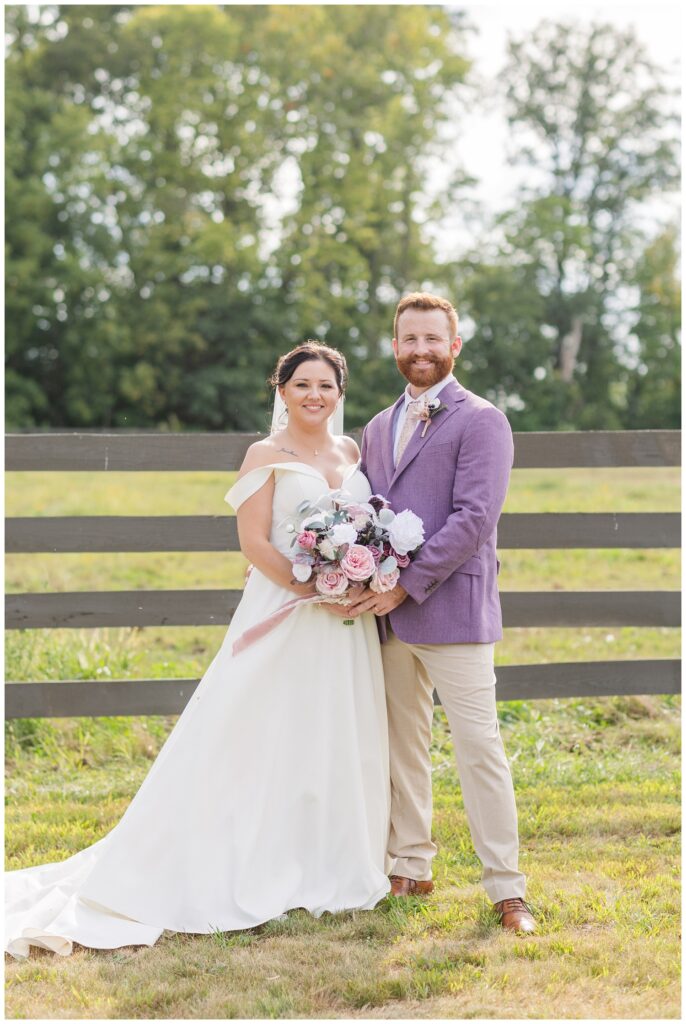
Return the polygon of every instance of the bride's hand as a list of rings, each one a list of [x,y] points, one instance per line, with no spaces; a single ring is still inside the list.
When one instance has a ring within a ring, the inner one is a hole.
[[[357,607],[360,603],[364,604],[365,598],[369,595],[374,593],[367,588],[360,585],[351,587],[347,595],[349,599],[348,603],[344,604],[329,602],[322,603],[321,607],[327,610],[330,614],[343,619],[349,619],[358,617],[365,608]]]
[[[344,619],[348,619],[352,617],[348,605],[343,605],[330,602],[323,602],[318,606],[335,616]]]
[[[317,593],[315,583],[310,581],[303,583],[293,581],[290,585],[293,597],[308,597],[315,596]]]

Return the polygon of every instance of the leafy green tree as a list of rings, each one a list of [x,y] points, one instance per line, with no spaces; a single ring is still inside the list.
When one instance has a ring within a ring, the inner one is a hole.
[[[516,429],[618,428],[635,425],[628,404],[639,368],[631,350],[632,296],[645,243],[640,206],[674,187],[678,178],[675,123],[669,91],[632,32],[622,33],[607,25],[582,26],[545,21],[526,39],[510,43],[508,62],[502,77],[511,133],[512,161],[527,172],[514,205],[493,223],[490,243],[455,263],[463,312],[475,323],[475,332],[462,357],[463,378],[504,407]],[[644,350],[646,367],[658,350]]]
[[[461,379],[505,408],[518,429],[633,425],[672,409],[668,379],[676,364],[677,334],[664,326],[675,310],[664,294],[656,306],[654,282],[668,280],[668,243],[644,238],[636,219],[640,205],[676,181],[674,127],[665,86],[634,37],[600,25],[589,30],[544,22],[529,39],[511,45],[506,98],[518,160],[529,167],[528,185],[494,228],[500,242],[438,264],[430,230],[444,221],[464,194],[465,178],[458,168],[437,196],[428,193],[431,167],[451,155],[448,134],[466,101],[465,21],[457,11],[434,6],[45,5],[7,8],[7,413],[11,426],[52,425],[264,430],[268,421],[266,378],[280,352],[306,337],[318,337],[344,350],[352,370],[346,422],[357,426],[397,395],[401,381],[390,356],[391,316],[400,295],[425,286],[454,297],[477,328],[461,359]],[[646,338],[631,339],[626,317],[636,319]]]
[[[646,249],[636,268],[635,282],[640,294],[636,308],[638,316],[633,332],[637,345],[637,366],[628,383],[627,425],[636,429],[663,428],[679,429],[681,400],[680,375],[680,294],[678,236],[677,229],[673,226],[661,234]]]
[[[35,189],[44,209],[26,216],[48,257],[35,259],[30,284],[15,249],[10,254],[17,300],[24,314],[24,331],[17,329],[19,309],[10,310],[8,325],[15,342],[9,369],[10,421],[16,423],[236,428],[265,427],[265,378],[280,352],[308,335],[339,345],[357,365],[371,361],[349,405],[349,423],[362,422],[378,407],[378,392],[369,392],[369,378],[391,397],[398,387],[388,349],[393,306],[402,291],[429,278],[436,260],[419,227],[428,162],[441,154],[435,138],[453,88],[468,68],[459,53],[459,19],[436,8],[354,7],[119,6],[67,5],[41,8],[40,24],[28,9],[17,9],[9,26],[12,161],[19,191],[25,186],[26,151],[19,96],[24,95],[49,118],[43,150],[33,150]],[[296,212],[280,223],[269,207],[277,175],[290,168],[300,181]],[[38,331],[51,335],[40,374],[31,361]],[[46,288],[62,303],[60,312],[29,293]]]
[[[545,298],[539,293],[534,269],[528,263],[482,262],[475,258],[464,262],[458,270],[459,311],[466,323],[460,329],[467,338],[457,364],[457,374],[463,384],[493,402],[507,414],[514,428],[518,430],[571,429],[575,424],[560,418],[560,404],[568,389],[549,371],[552,330],[545,322]]]
[[[266,51],[280,57],[270,68],[278,76],[288,132],[285,150],[299,187],[298,206],[285,220],[283,238],[274,259],[283,297],[287,338],[294,343],[304,335],[316,336],[345,351],[350,363],[351,383],[345,418],[350,425],[363,424],[380,406],[396,398],[401,381],[389,352],[394,308],[403,293],[430,281],[437,267],[434,249],[422,230],[423,208],[431,163],[446,153],[438,130],[460,108],[456,92],[469,67],[461,52],[461,19],[437,7],[337,6],[276,8],[264,26]],[[447,212],[449,192],[436,198],[430,217],[438,219]]]
[[[504,256],[513,263],[527,263],[544,303],[542,323],[551,332],[549,357],[541,366],[560,386],[556,390],[560,420],[583,428],[622,426],[626,391],[620,386],[626,362],[621,343],[623,290],[630,284],[642,238],[637,216],[640,204],[677,185],[676,120],[662,72],[651,63],[633,31],[621,32],[609,25],[582,26],[545,21],[525,40],[511,42],[505,74],[507,107],[517,161],[529,168],[530,178],[521,189],[518,205],[506,220]]]
[[[6,137],[6,310],[7,412],[10,422],[25,425],[82,422],[78,408],[84,395],[90,394],[87,415],[99,423],[108,421],[111,379],[111,354],[117,347],[112,335],[112,316],[105,311],[105,299],[110,297],[103,280],[103,267],[112,251],[111,236],[101,225],[99,213],[103,185],[101,140],[89,134],[90,116],[82,106],[55,88],[42,62],[43,53],[61,40],[61,30],[49,10],[42,10],[39,22],[32,21],[21,7],[7,9],[7,27],[12,43],[8,57],[6,81],[7,122]]]

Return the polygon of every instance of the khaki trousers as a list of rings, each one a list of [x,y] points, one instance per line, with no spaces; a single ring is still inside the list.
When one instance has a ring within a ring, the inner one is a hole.
[[[399,640],[389,627],[387,641],[382,647],[389,725],[391,789],[391,821],[388,856],[395,861],[393,873],[419,880],[431,879],[431,861],[437,850],[431,839],[432,801],[431,761],[429,751],[433,713],[433,688],[437,691],[451,728],[464,804],[474,847],[483,867],[482,882],[492,902],[525,895],[525,877],[518,869],[518,826],[513,784],[498,725],[495,698],[494,644],[412,644]]]

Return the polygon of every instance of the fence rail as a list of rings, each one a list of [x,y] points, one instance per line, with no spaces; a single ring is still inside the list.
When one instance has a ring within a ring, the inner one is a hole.
[[[197,679],[153,680],[75,681],[7,684],[6,718],[171,714],[180,714],[199,683]],[[680,664],[677,659],[646,660],[499,666],[497,670],[498,700],[680,693]]]
[[[76,517],[15,517],[6,519],[6,548],[8,553],[139,552],[195,551],[200,552],[235,550],[239,546],[235,518],[230,516],[80,516]],[[498,527],[498,548],[553,549],[588,548],[678,548],[680,541],[680,516],[676,513],[519,513],[502,515]]]
[[[6,470],[106,472],[230,471],[237,468],[256,434],[76,434],[9,434],[6,439]],[[17,517],[6,519],[6,544],[8,553],[227,551],[238,549],[236,522],[232,516],[82,516],[78,517]],[[230,621],[242,593],[236,590],[189,590],[181,591],[116,591],[7,595],[6,629],[224,625]],[[675,548],[680,546],[680,516],[675,513],[526,513],[502,515],[498,528],[498,547],[523,549]],[[501,593],[505,627],[678,626],[680,621],[679,591],[529,591]],[[199,681],[170,679],[7,683],[6,717],[180,713]],[[679,692],[679,661],[661,659],[502,666],[498,669],[498,699]],[[515,435],[515,468],[674,466],[680,463],[680,434],[676,431],[529,433]]]
[[[260,436],[246,433],[130,434],[49,433],[45,434],[11,434],[6,436],[6,469],[24,471],[170,471],[231,470],[239,466],[249,445]],[[515,468],[611,467],[622,466],[674,466],[680,464],[680,431],[639,430],[634,431],[531,432],[515,434]],[[359,442],[362,431],[351,431],[351,435]]]
[[[241,590],[185,590],[151,591],[123,591],[79,592],[13,594],[6,597],[6,629],[119,627],[136,626],[224,625],[229,623],[241,597]],[[518,592],[501,592],[504,626],[509,627],[554,627],[631,626],[676,627],[680,625],[680,594],[676,591],[536,591]]]

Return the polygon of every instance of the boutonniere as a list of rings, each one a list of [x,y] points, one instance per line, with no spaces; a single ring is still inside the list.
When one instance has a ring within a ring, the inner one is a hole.
[[[419,414],[419,419],[424,422],[424,427],[419,437],[423,438],[434,416],[438,414],[449,407],[443,403],[441,403],[439,398],[435,398],[425,403]]]

